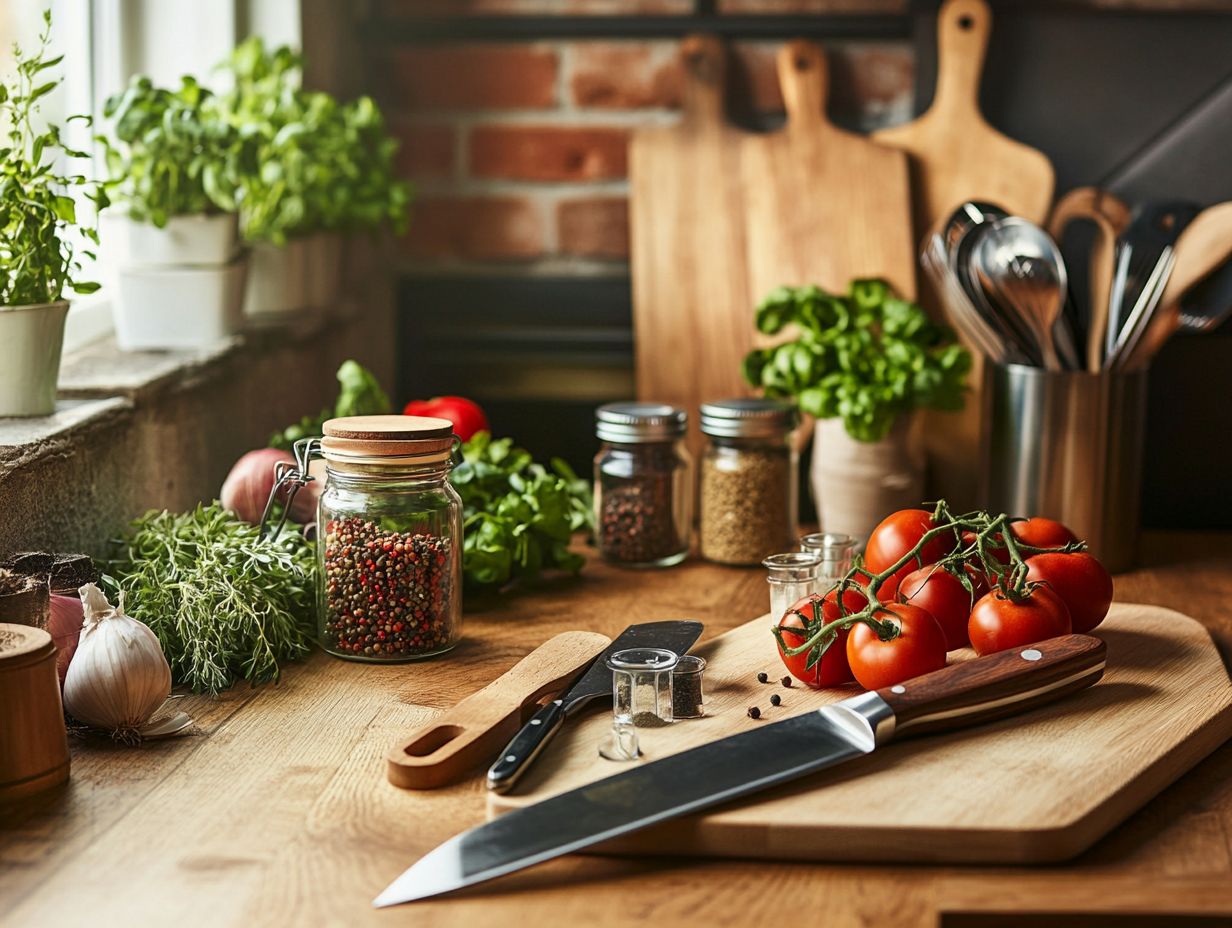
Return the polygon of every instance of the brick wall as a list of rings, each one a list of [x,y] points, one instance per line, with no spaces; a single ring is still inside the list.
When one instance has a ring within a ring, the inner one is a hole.
[[[628,254],[626,149],[629,133],[638,126],[670,123],[678,118],[680,84],[675,40],[590,39],[572,40],[400,42],[370,27],[366,47],[370,88],[381,100],[403,144],[402,168],[420,190],[412,231],[401,245],[405,270],[500,268],[506,271],[560,274],[623,271]],[[865,130],[909,117],[912,99],[913,61],[909,40],[856,39],[827,42],[832,71],[831,112],[835,121]],[[372,5],[372,22],[407,25],[407,17],[430,16],[437,20],[478,15],[687,15],[693,11],[693,0],[390,0]],[[782,104],[773,67],[778,42],[733,39],[730,102],[734,116],[745,125],[767,127],[781,119]],[[903,2],[840,0],[723,0],[715,5],[720,14],[827,12],[901,12]]]

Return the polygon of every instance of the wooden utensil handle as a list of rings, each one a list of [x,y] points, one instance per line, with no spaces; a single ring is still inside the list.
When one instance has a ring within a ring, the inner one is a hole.
[[[566,719],[561,700],[553,700],[539,710],[508,744],[488,772],[488,785],[491,790],[503,793],[512,789],[523,772],[538,754],[546,746]]]
[[[1077,634],[1054,638],[953,665],[877,692],[895,714],[894,736],[921,734],[968,726],[1023,712],[1089,686],[1101,678],[1105,664],[1106,646],[1099,638]]]

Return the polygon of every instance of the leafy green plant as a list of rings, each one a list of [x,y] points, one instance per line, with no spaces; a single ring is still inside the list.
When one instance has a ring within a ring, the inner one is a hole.
[[[386,131],[381,111],[368,96],[343,104],[327,93],[304,90],[301,86],[302,58],[285,46],[270,50],[255,36],[237,47],[223,67],[230,71],[235,87],[225,99],[229,119],[246,143],[239,195],[241,220],[246,239],[282,244],[289,238],[320,232],[349,232],[387,225],[400,234],[405,228],[412,188],[396,176],[394,160],[398,144]]]
[[[244,160],[239,133],[226,119],[216,96],[187,75],[175,91],[156,87],[148,77],[135,76],[125,90],[106,100],[103,113],[112,123],[110,135],[99,136],[104,149],[113,201],[124,204],[131,218],[163,227],[170,217],[235,211],[239,167]]]
[[[590,484],[576,475],[563,461],[553,460],[551,470],[533,461],[529,452],[514,446],[511,439],[493,440],[487,432],[480,432],[463,446],[463,462],[456,467],[451,478],[464,503],[464,535],[463,567],[466,580],[474,586],[499,587],[515,579],[524,581],[536,578],[542,570],[555,569],[577,572],[584,565],[584,557],[568,549],[573,533],[594,526]]]
[[[37,52],[27,57],[14,45],[15,75],[10,82],[0,83],[0,125],[7,126],[6,141],[0,148],[0,305],[28,305],[59,301],[67,287],[82,295],[99,289],[97,283],[77,279],[82,267],[67,231],[75,225],[89,242],[99,243],[95,224],[78,221],[73,189],[78,189],[101,210],[108,202],[105,190],[82,175],[67,173],[56,164],[58,157],[87,158],[90,154],[67,147],[62,141],[59,128],[53,125],[39,132],[34,125],[39,100],[56,89],[61,79],[45,80],[47,71],[60,63],[64,57],[45,58],[51,25],[50,12],[46,12]],[[93,259],[92,250],[83,249],[80,254]],[[89,116],[76,116],[69,119],[89,121]]]
[[[742,363],[745,379],[771,397],[795,397],[802,411],[820,418],[841,417],[850,436],[869,443],[886,437],[898,416],[917,408],[960,409],[964,403],[965,379],[971,365],[970,353],[955,341],[951,330],[931,322],[919,306],[894,296],[888,285],[881,280],[854,280],[845,296],[832,295],[815,286],[777,288],[756,308],[757,330],[771,336],[794,324],[798,337],[777,346],[752,350]]]
[[[353,360],[346,360],[338,370],[336,376],[340,386],[339,395],[333,407],[325,407],[318,416],[306,416],[298,422],[272,435],[269,441],[269,447],[285,450],[291,450],[295,442],[301,438],[320,436],[323,423],[329,419],[337,417],[387,414],[393,411],[390,401],[373,374]]]
[[[151,512],[134,522],[118,544],[117,554],[108,564],[105,582],[113,591],[125,591],[127,612],[150,627],[161,643],[175,682],[196,692],[219,693],[242,678],[254,683],[278,679],[280,662],[300,657],[310,649],[313,630],[315,560],[311,545],[297,532],[285,532],[276,540],[259,538],[257,526],[241,521],[215,503],[185,513]]]

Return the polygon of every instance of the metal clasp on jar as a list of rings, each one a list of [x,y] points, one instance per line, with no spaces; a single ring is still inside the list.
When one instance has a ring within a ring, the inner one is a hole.
[[[308,473],[312,459],[321,455],[321,438],[298,439],[293,446],[294,464],[282,460],[275,465],[275,482],[272,488],[259,524],[259,537],[265,538],[269,518],[280,491],[285,487],[287,494],[280,517],[268,537],[273,540],[278,538],[287,521],[295,497],[299,490],[316,479]]]

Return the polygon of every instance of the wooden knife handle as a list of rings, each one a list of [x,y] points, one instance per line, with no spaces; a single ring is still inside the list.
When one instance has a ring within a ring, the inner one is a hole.
[[[955,664],[895,686],[880,689],[876,693],[891,707],[895,717],[894,736],[922,734],[969,726],[1026,711],[1092,685],[1103,676],[1107,648],[1102,640],[1088,635],[1071,634]]]
[[[397,787],[417,789],[435,788],[457,780],[491,760],[518,730],[529,706],[536,705],[543,696],[563,690],[611,641],[606,636],[591,632],[575,631],[558,634],[529,654],[499,678],[443,713],[437,720],[405,737],[387,753],[387,779]]]

